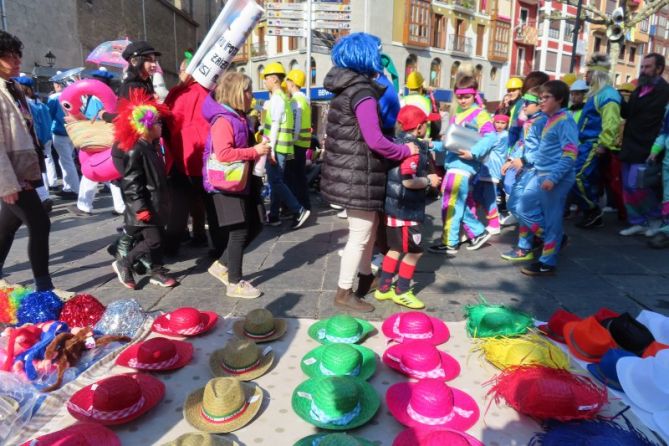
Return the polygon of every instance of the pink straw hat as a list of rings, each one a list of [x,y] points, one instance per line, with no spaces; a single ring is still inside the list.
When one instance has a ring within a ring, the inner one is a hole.
[[[188,342],[173,340],[161,337],[156,337],[132,345],[124,350],[116,360],[116,364],[123,366],[140,370],[153,371],[174,370],[185,366],[191,361],[193,353],[193,346]]]
[[[152,330],[159,333],[170,336],[195,336],[210,330],[216,323],[218,317],[216,313],[207,311],[202,312],[194,308],[188,307],[183,307],[160,316],[154,321]]]
[[[105,425],[118,425],[134,420],[150,410],[164,397],[165,387],[161,381],[150,375],[138,373],[131,373],[109,377],[83,388],[75,393],[67,403],[67,408],[71,415],[78,420],[95,422]]]
[[[430,378],[439,378],[446,381],[450,381],[458,376],[461,370],[460,366],[456,359],[444,352],[439,350],[427,340],[418,340],[394,345],[385,350],[382,361],[389,367],[411,378],[419,379]]]
[[[450,337],[449,329],[443,321],[419,311],[409,311],[394,314],[387,318],[382,325],[382,331],[384,335],[393,340],[400,343],[405,341],[422,339],[426,340],[435,345],[439,345],[447,341]]]
[[[391,414],[395,417],[397,421],[409,427],[424,428],[446,428],[464,431],[473,426],[478,419],[480,414],[479,407],[471,396],[460,390],[449,387],[442,379],[424,379],[414,383],[398,383],[391,386],[386,393],[386,403]]]
[[[106,427],[96,423],[81,422],[70,426],[58,431],[49,433],[23,443],[21,446],[121,446],[121,442],[115,433]]]
[[[409,428],[398,434],[391,446],[481,446],[485,446],[482,442],[467,433],[449,429],[429,430]]]

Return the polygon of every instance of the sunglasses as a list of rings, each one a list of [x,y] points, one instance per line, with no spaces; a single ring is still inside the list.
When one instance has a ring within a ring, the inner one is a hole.
[[[540,103],[536,101],[533,101],[525,100],[525,104],[524,102],[523,106],[537,105]]]

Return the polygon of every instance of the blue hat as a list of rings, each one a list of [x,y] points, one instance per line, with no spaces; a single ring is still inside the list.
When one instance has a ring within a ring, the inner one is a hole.
[[[598,420],[590,421],[580,421],[561,423],[555,423],[544,433],[538,433],[529,441],[529,446],[552,446],[575,445],[602,446],[657,446],[642,433],[633,427],[625,417],[627,428],[613,421]]]
[[[587,367],[588,371],[597,379],[612,389],[623,392],[622,386],[619,381],[616,366],[617,363],[620,358],[631,356],[637,356],[623,349],[610,349],[601,359],[599,363],[588,364]]]
[[[580,91],[588,91],[589,87],[585,81],[581,79],[578,79],[571,85],[570,90],[571,92]]]
[[[89,74],[93,77],[97,77],[109,80],[113,79],[115,76],[111,73],[106,70],[98,69],[93,71]]]
[[[24,75],[20,76],[13,79],[17,82],[22,85],[30,87],[33,87],[34,83],[32,78]]]

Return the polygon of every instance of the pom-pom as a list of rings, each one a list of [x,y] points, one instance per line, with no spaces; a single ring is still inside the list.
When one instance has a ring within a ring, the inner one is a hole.
[[[63,303],[53,291],[45,291],[43,292],[33,292],[24,297],[17,311],[17,322],[20,326],[26,323],[36,323],[54,320],[58,320]]]
[[[97,300],[94,296],[87,294],[81,294],[75,296],[64,304],[60,316],[60,320],[66,323],[71,327],[93,327],[101,318],[105,310],[105,306]]]

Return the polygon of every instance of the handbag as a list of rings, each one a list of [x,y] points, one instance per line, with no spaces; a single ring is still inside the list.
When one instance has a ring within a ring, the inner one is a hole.
[[[662,167],[661,163],[655,162],[648,162],[645,166],[639,167],[637,175],[637,188],[654,188],[659,187],[662,183]]]
[[[444,148],[449,151],[455,153],[459,153],[460,150],[468,150],[476,144],[481,138],[481,137],[477,130],[451,123],[447,129],[443,137]]]
[[[206,164],[207,178],[210,184],[216,189],[223,192],[239,193],[244,191],[246,187],[248,179],[250,167],[250,163],[247,161],[223,162],[217,160],[213,151],[208,159]]]

